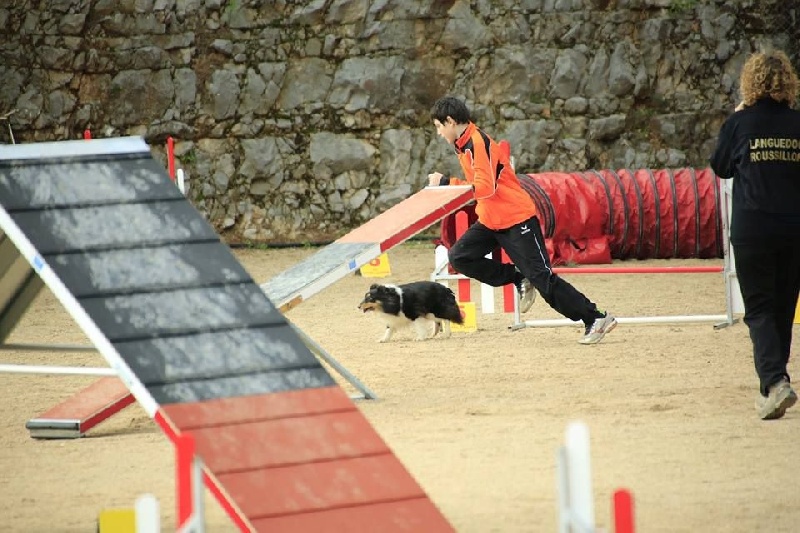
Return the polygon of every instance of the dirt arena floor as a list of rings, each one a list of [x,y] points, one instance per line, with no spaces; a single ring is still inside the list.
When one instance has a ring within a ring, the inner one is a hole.
[[[479,332],[414,343],[410,328],[385,345],[377,343],[383,328],[375,316],[360,314],[355,307],[372,280],[352,274],[290,312],[287,316],[381,397],[357,404],[460,533],[557,532],[555,456],[569,421],[582,420],[589,426],[597,526],[612,532],[610,501],[614,489],[626,487],[634,494],[637,532],[787,532],[800,530],[800,507],[797,500],[800,430],[800,407],[774,422],[759,421],[752,406],[757,389],[747,329],[741,324],[716,331],[710,323],[671,325],[621,325],[598,346],[579,346],[580,327],[510,330],[511,315],[478,315]],[[92,431],[87,438],[68,441],[31,440],[24,423],[91,382],[95,378],[2,374],[0,382],[0,532],[91,532],[101,509],[131,506],[138,495],[149,491],[160,499],[167,532],[174,523],[174,458],[171,444],[139,407],[133,405]],[[725,313],[722,274],[638,275],[572,275],[567,278],[602,306],[624,317]],[[8,342],[86,344],[85,337],[46,289]],[[392,275],[384,281],[397,283],[429,278],[433,264],[433,245],[414,241],[389,252]],[[316,251],[309,249],[239,250],[235,253],[259,284]],[[97,354],[0,352],[5,363],[103,365]],[[206,524],[211,533],[235,530],[213,498],[207,497]],[[628,261],[622,265],[721,265],[721,261]],[[540,299],[525,318],[556,318],[556,314]],[[800,375],[796,340],[790,372]]]

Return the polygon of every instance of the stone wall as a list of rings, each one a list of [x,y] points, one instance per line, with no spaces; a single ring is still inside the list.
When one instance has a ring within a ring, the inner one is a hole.
[[[498,139],[510,140],[518,171],[705,166],[719,126],[735,103],[738,72],[747,54],[764,45],[797,46],[799,12],[786,0],[220,0],[5,0],[0,6],[0,115],[15,111],[0,127],[0,142],[25,142],[77,138],[89,127],[95,137],[143,134],[162,158],[166,136],[175,137],[178,165],[187,171],[190,198],[227,239],[266,242],[311,241],[335,238],[423,187],[428,171],[457,172],[457,162],[448,147],[435,135],[428,112],[435,99],[447,93],[466,98],[479,125]]]

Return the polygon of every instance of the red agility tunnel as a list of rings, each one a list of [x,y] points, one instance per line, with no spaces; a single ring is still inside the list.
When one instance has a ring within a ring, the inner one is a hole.
[[[593,170],[572,173],[552,172],[533,174],[518,174],[519,180],[536,204],[546,243],[553,264],[596,264],[609,263],[614,259],[687,258],[719,258],[723,256],[721,209],[717,176],[709,169],[686,169],[672,170]],[[456,241],[455,214],[444,218],[441,224],[441,243],[449,248]],[[472,205],[464,208],[472,222],[477,219]]]

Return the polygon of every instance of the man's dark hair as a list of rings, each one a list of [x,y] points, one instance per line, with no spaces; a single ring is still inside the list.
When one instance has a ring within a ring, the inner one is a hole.
[[[464,103],[455,97],[449,96],[445,96],[435,102],[431,110],[432,118],[444,124],[448,116],[452,118],[457,124],[466,124],[470,122],[470,114],[468,109]]]

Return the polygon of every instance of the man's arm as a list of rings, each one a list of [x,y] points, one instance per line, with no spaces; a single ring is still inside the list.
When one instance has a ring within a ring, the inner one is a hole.
[[[463,180],[460,180],[456,178],[446,176],[441,173],[437,172],[432,173],[428,174],[429,186],[436,186],[459,185],[469,185],[469,183]]]

